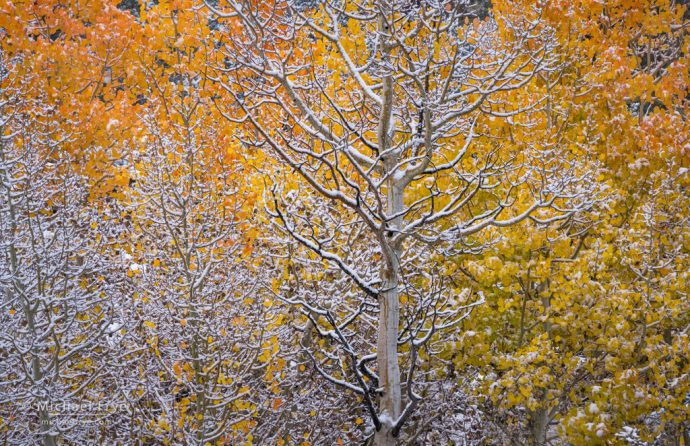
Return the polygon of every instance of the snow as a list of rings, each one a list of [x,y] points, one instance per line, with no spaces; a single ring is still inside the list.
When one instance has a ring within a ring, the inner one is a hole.
[[[619,432],[615,434],[616,437],[621,439],[631,445],[638,446],[647,445],[647,443],[641,440],[638,431],[634,428],[630,426],[623,426]]]
[[[390,416],[387,411],[383,411],[379,416],[379,420],[383,426],[393,426],[395,422],[394,421]]]
[[[596,403],[593,402],[589,404],[588,409],[591,414],[598,414],[600,411]]]
[[[115,119],[110,119],[106,127],[106,130],[110,132],[111,128],[120,124],[119,120]]]
[[[606,425],[603,423],[599,423],[597,426],[596,435],[598,438],[602,438],[605,436],[606,432]]]

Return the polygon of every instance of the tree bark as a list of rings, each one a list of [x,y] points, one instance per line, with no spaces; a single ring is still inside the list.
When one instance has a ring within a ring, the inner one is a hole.
[[[381,399],[379,418],[381,426],[375,437],[375,446],[390,446],[395,445],[396,441],[392,434],[394,423],[400,416],[402,403],[401,398],[400,373],[397,346],[400,308],[398,287],[399,281],[399,247],[392,246],[382,270],[383,288],[379,298],[379,321],[377,345],[377,354],[378,366],[383,395]],[[393,214],[402,209],[402,192],[393,186],[389,191],[389,209]],[[391,224],[395,229],[396,223]]]
[[[545,408],[540,408],[534,411],[531,411],[530,430],[530,445],[535,446],[542,446],[546,443],[546,439],[548,424],[548,410]]]
[[[398,162],[397,154],[391,153],[384,157],[383,164],[388,177],[387,182],[387,216],[389,220],[385,228],[382,244],[384,263],[382,267],[382,290],[378,298],[379,304],[379,317],[377,339],[377,356],[380,384],[383,390],[379,412],[380,429],[375,434],[374,442],[375,446],[395,446],[397,442],[393,435],[393,428],[401,413],[402,405],[397,343],[400,309],[398,287],[400,280],[400,260],[401,250],[399,245],[390,240],[402,227],[402,213],[404,206],[404,186],[396,179],[395,172]],[[390,148],[394,133],[393,116],[393,78],[390,74],[383,77],[382,101],[378,129],[378,141],[380,153],[387,153]],[[385,20],[382,16],[379,21],[379,31],[383,40],[387,39],[389,31]],[[388,55],[384,42],[383,58],[387,59]]]

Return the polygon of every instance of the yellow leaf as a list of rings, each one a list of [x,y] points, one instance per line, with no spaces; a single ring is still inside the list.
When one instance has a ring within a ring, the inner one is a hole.
[[[161,418],[158,423],[161,428],[166,431],[168,431],[170,430],[170,426],[169,425],[165,419]]]

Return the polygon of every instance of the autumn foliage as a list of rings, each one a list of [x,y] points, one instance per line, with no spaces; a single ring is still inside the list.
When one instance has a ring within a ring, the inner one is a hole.
[[[10,445],[468,445],[690,445],[690,9],[682,0],[434,0],[158,0],[0,0],[0,443]]]

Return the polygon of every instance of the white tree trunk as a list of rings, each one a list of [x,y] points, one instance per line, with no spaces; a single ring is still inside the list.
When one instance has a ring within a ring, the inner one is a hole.
[[[401,400],[400,371],[398,361],[397,343],[399,318],[398,273],[399,275],[397,258],[392,268],[387,266],[383,269],[383,286],[384,290],[379,297],[379,321],[377,345],[377,354],[380,384],[383,389],[383,395],[381,399],[379,418],[381,422],[381,427],[375,437],[375,446],[390,446],[395,445],[396,441],[392,434],[394,421],[400,417],[402,404]]]
[[[379,296],[379,323],[377,337],[377,355],[380,384],[383,390],[380,407],[379,418],[381,425],[375,436],[375,446],[392,446],[397,443],[393,435],[394,422],[400,417],[402,404],[397,347],[400,309],[398,287],[399,283],[401,250],[399,244],[387,243],[402,227],[402,213],[404,205],[404,185],[400,184],[394,173],[398,163],[398,157],[394,154],[384,157],[384,167],[389,176],[387,182],[387,217],[396,216],[390,220],[382,245],[384,261],[382,268],[382,290]],[[393,102],[393,76],[385,76],[383,83],[383,100],[378,131],[378,141],[381,152],[385,153],[391,145],[394,130],[392,126]],[[382,19],[379,26],[382,33],[388,34]]]

